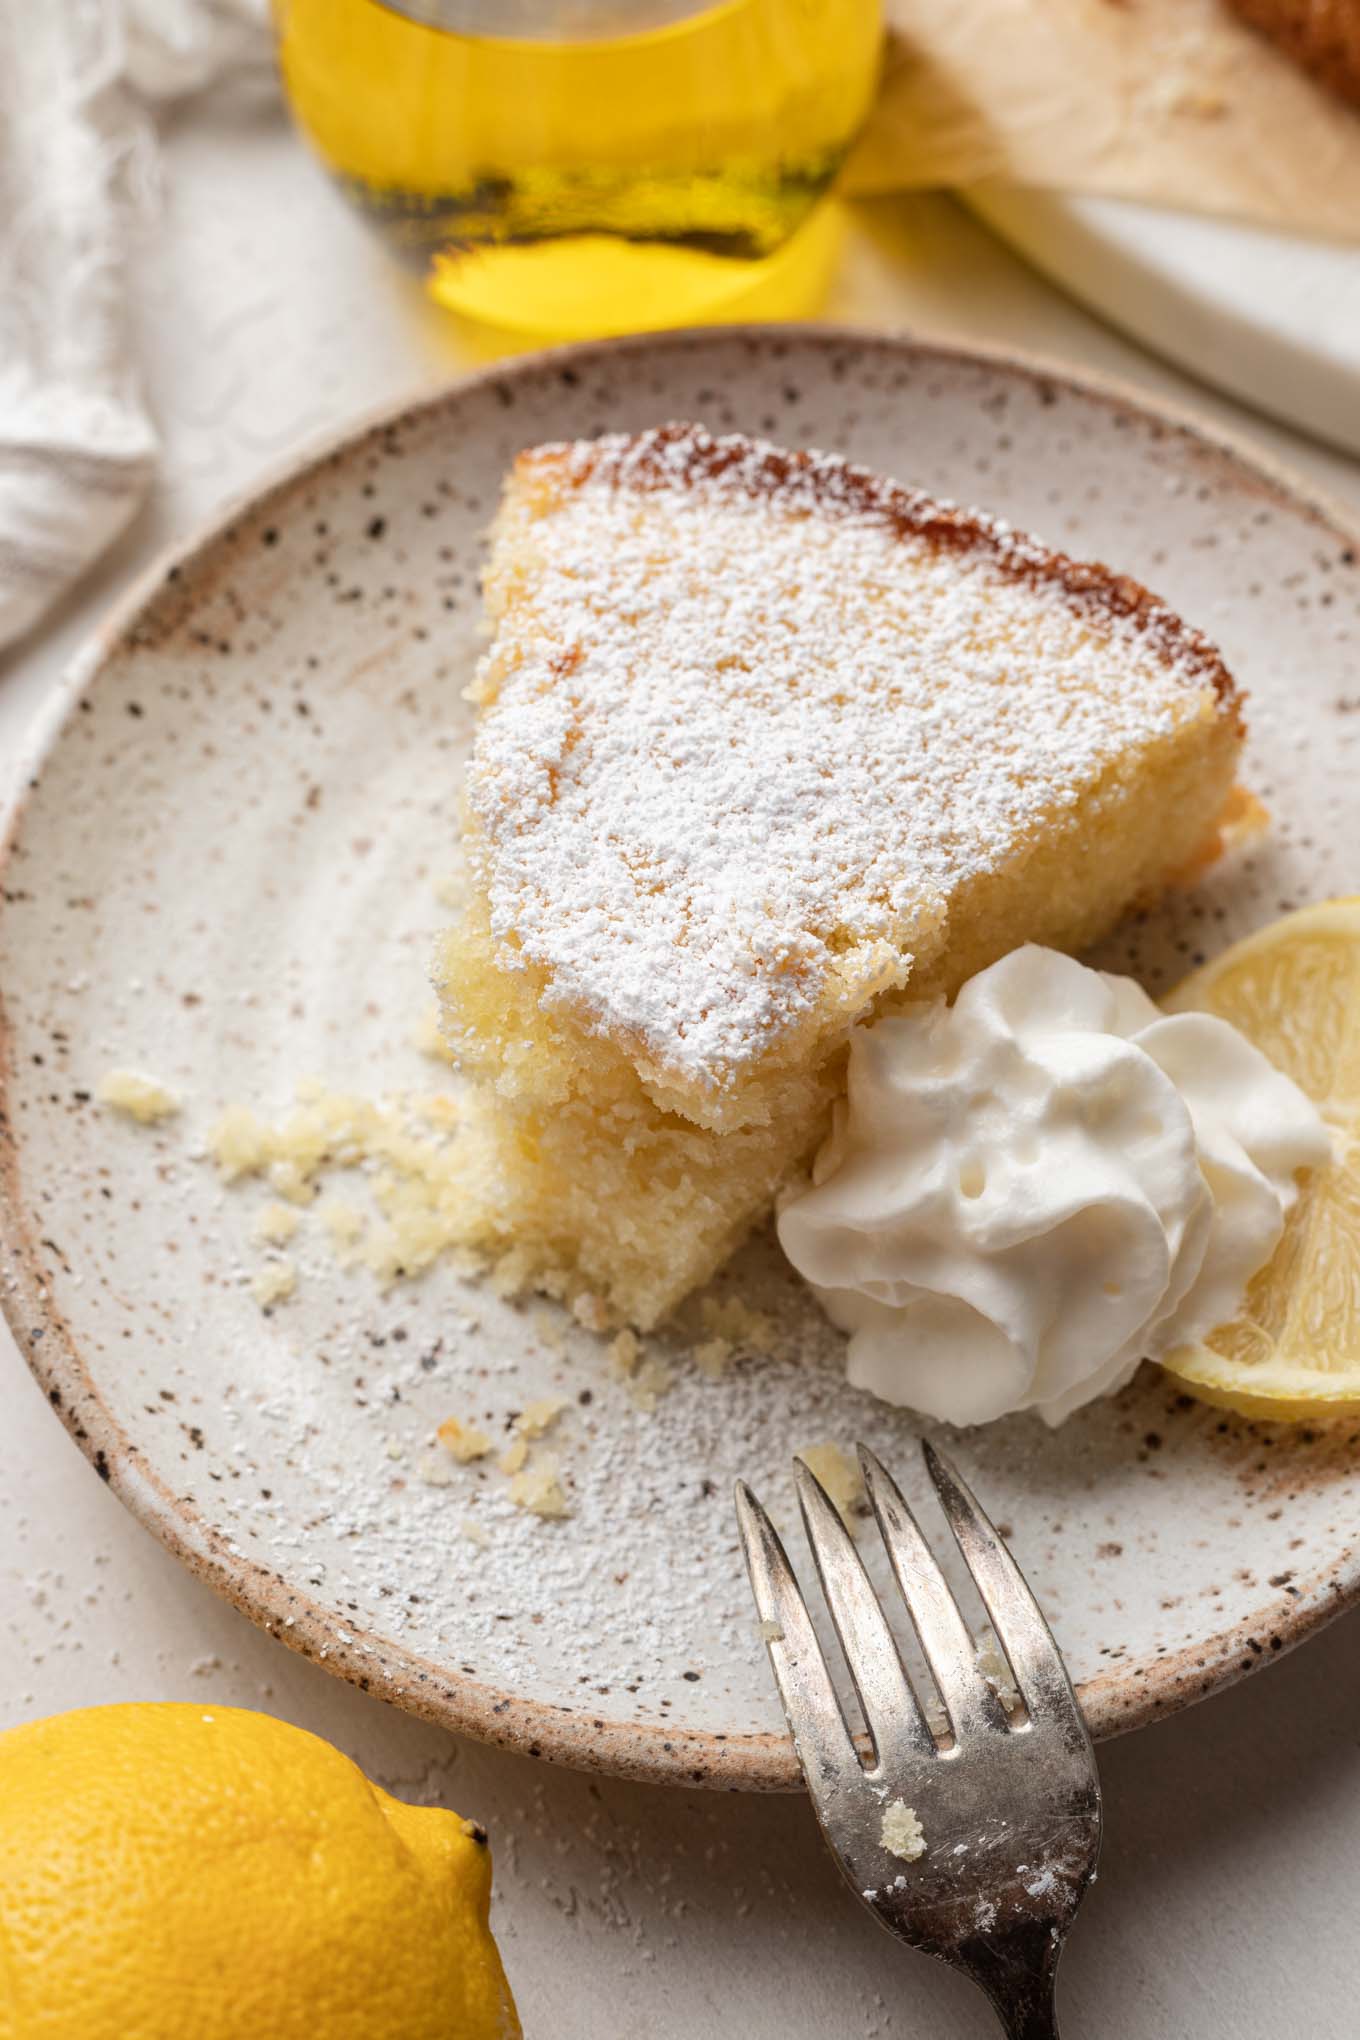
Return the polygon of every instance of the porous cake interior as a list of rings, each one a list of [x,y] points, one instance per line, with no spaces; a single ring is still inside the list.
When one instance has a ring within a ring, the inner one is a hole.
[[[943,993],[1023,940],[1081,949],[1198,855],[1230,791],[1241,734],[1237,697],[1214,648],[1135,584],[836,461],[672,426],[646,435],[530,450],[510,475],[485,582],[493,639],[474,688],[481,714],[468,783],[469,909],[441,941],[435,972],[448,1040],[476,1077],[463,1146],[469,1236],[568,1294],[588,1292],[619,1318],[648,1327],[721,1263],[822,1136],[851,1024],[891,999]]]

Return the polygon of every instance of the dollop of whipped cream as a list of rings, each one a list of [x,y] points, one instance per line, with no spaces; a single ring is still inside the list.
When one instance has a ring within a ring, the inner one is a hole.
[[[1141,1360],[1203,1337],[1235,1314],[1250,1279],[1273,1253],[1298,1192],[1296,1172],[1329,1159],[1329,1136],[1312,1102],[1229,1023],[1204,1013],[1164,1015],[1134,980],[1093,971],[1056,952],[1030,945],[1016,950],[966,983],[955,999],[907,1008],[853,1032],[846,1096],[806,1186],[785,1199],[777,1223],[782,1246],[837,1326],[849,1333],[848,1378],[882,1398],[948,1422],[969,1425],[1033,1407],[1052,1424],[1131,1378]]]

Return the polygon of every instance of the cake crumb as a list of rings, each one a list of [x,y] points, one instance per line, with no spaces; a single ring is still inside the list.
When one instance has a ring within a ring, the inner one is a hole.
[[[759,1624],[759,1632],[762,1640],[768,1643],[783,1641],[785,1634],[780,1624],[772,1619],[766,1619]]]
[[[499,1470],[506,1475],[516,1475],[524,1468],[528,1457],[528,1445],[523,1436],[515,1436],[501,1454],[497,1462]]]
[[[226,1180],[233,1182],[244,1176],[256,1173],[265,1166],[269,1151],[269,1131],[263,1120],[246,1106],[235,1104],[227,1107],[210,1130],[207,1139],[208,1151]]]
[[[606,1357],[610,1371],[621,1379],[625,1379],[632,1375],[641,1356],[641,1343],[636,1333],[629,1328],[625,1328],[616,1335],[607,1348]]]
[[[341,1199],[329,1199],[318,1208],[317,1216],[329,1239],[333,1251],[342,1265],[349,1265],[355,1257],[355,1249],[366,1228],[367,1221],[362,1211]]]
[[[701,1316],[704,1327],[714,1337],[726,1341],[733,1349],[740,1348],[759,1355],[769,1355],[774,1351],[775,1321],[766,1313],[752,1309],[738,1297],[730,1297],[720,1300],[706,1296],[701,1302]]]
[[[975,1641],[974,1658],[977,1669],[995,1694],[1002,1707],[1010,1712],[1019,1706],[1021,1697],[1005,1658],[993,1633],[987,1630]]]
[[[890,1802],[883,1814],[880,1835],[881,1844],[885,1850],[904,1861],[914,1862],[924,1855],[926,1846],[922,1826],[914,1810],[899,1797]]]
[[[300,1214],[294,1205],[272,1201],[256,1213],[252,1228],[252,1236],[258,1242],[281,1246],[292,1238],[301,1224]]]
[[[516,1419],[516,1431],[523,1439],[536,1439],[545,1434],[557,1421],[567,1406],[566,1398],[549,1396],[530,1402]]]
[[[533,1323],[536,1335],[547,1349],[554,1353],[560,1353],[566,1348],[561,1325],[552,1312],[545,1308],[538,1308],[533,1313]]]
[[[570,1308],[577,1322],[590,1331],[601,1333],[610,1328],[611,1316],[607,1306],[597,1294],[590,1290],[581,1290],[571,1299]]]
[[[729,1340],[720,1336],[705,1340],[692,1350],[692,1357],[699,1370],[712,1380],[720,1379],[735,1349]]]
[[[282,1157],[271,1161],[266,1172],[266,1178],[271,1188],[281,1197],[296,1205],[309,1205],[314,1199],[317,1190],[308,1173],[300,1163],[290,1158]]]
[[[658,1402],[674,1384],[671,1371],[661,1360],[646,1352],[637,1334],[630,1328],[624,1328],[610,1343],[606,1355],[609,1372],[623,1381],[630,1399],[638,1410],[647,1415],[654,1413]]]
[[[796,1455],[817,1479],[836,1508],[847,1528],[855,1531],[854,1513],[864,1497],[864,1487],[859,1467],[838,1443],[833,1440],[799,1448]]]
[[[508,1492],[513,1505],[546,1519],[564,1518],[572,1513],[560,1472],[560,1462],[554,1454],[544,1454],[533,1466],[517,1474],[510,1482]]]
[[[630,1401],[643,1414],[650,1415],[654,1413],[659,1401],[671,1388],[673,1380],[670,1370],[659,1359],[647,1354],[641,1360],[629,1377],[626,1386]]]
[[[438,1133],[446,1134],[458,1126],[461,1116],[459,1101],[447,1091],[404,1096],[401,1102],[404,1108],[413,1114]]]
[[[265,1311],[292,1296],[297,1287],[297,1269],[291,1259],[282,1256],[265,1263],[254,1275],[250,1284],[253,1297]]]
[[[457,1417],[449,1416],[437,1428],[436,1435],[441,1445],[459,1464],[468,1464],[486,1456],[491,1450],[491,1439],[476,1427],[463,1424]]]
[[[426,1451],[417,1462],[416,1471],[422,1482],[430,1487],[443,1488],[451,1486],[457,1477],[454,1468],[445,1452]]]
[[[530,1286],[534,1272],[533,1258],[522,1248],[511,1248],[493,1263],[489,1279],[493,1293],[505,1300],[511,1300],[519,1296]]]
[[[485,1549],[490,1545],[491,1539],[481,1525],[470,1518],[464,1518],[459,1525],[460,1535],[468,1542],[478,1549]]]
[[[296,1084],[296,1106],[271,1125],[245,1106],[230,1105],[208,1134],[208,1151],[228,1184],[253,1175],[264,1176],[278,1197],[299,1205],[311,1203],[323,1174],[338,1170],[363,1171],[379,1215],[375,1222],[343,1205],[327,1216],[326,1236],[342,1266],[361,1260],[383,1284],[421,1273],[444,1255],[463,1272],[481,1274],[486,1264],[471,1237],[457,1189],[468,1162],[460,1146],[460,1113],[457,1101],[442,1094],[423,1096],[403,1094],[376,1100],[329,1091],[315,1078]],[[502,1268],[504,1282],[518,1271]]]
[[[412,1044],[422,1056],[450,1067],[457,1060],[440,1030],[437,1005],[432,1002],[424,1007],[412,1032]]]
[[[115,1068],[104,1075],[97,1087],[97,1097],[100,1103],[141,1124],[153,1125],[177,1114],[181,1108],[178,1096],[154,1078],[128,1068]]]

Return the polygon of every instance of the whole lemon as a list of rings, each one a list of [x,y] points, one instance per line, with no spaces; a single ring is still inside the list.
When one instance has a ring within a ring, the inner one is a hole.
[[[483,1830],[446,1809],[407,1806],[373,1787],[350,1761],[321,1739],[261,1713],[211,1706],[148,1704],[93,1708],[27,1724],[0,1736],[0,2035],[5,2040],[518,2040],[520,2027],[488,1921],[492,1865]]]

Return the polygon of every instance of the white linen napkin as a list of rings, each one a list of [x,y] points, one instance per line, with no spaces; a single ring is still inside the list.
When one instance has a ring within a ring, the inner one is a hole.
[[[125,285],[133,234],[154,210],[157,170],[154,105],[199,89],[230,70],[268,65],[270,52],[264,0],[0,0],[0,647],[25,632],[124,528],[145,496],[156,470],[157,442],[130,344]]]

